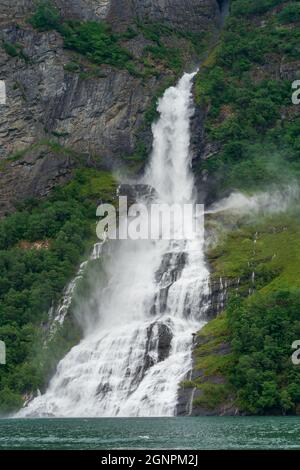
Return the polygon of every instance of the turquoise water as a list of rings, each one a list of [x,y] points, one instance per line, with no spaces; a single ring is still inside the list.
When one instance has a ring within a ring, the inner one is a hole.
[[[116,418],[90,419],[51,419],[29,420],[0,420],[0,449],[137,449],[300,449],[300,417],[201,417],[197,418],[142,418],[120,419]]]

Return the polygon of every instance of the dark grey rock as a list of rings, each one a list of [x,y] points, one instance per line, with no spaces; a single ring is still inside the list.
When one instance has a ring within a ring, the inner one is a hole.
[[[194,32],[199,32],[199,29],[209,30],[213,26],[217,26],[219,19],[219,9],[217,1],[205,0],[132,0],[132,7],[139,19],[170,23],[169,24],[173,27],[183,30]]]
[[[167,77],[175,77],[169,70],[160,70],[159,76],[142,79],[134,77],[125,70],[102,66],[101,76],[85,78],[65,70],[66,64],[78,57],[75,53],[64,50],[61,35],[52,31],[43,33],[33,30],[25,20],[32,12],[36,3],[32,0],[0,0],[0,40],[21,44],[27,60],[17,57],[10,57],[0,46],[0,78],[6,82],[7,94],[7,106],[0,106],[0,162],[7,157],[44,139],[56,139],[60,144],[88,157],[98,155],[104,168],[115,168],[125,164],[124,158],[133,154],[136,147],[138,136],[143,139],[147,152],[151,149],[151,128],[143,126],[145,112]],[[97,20],[105,18],[116,29],[123,29],[135,23],[136,17],[142,21],[162,21],[175,28],[198,32],[215,28],[220,16],[216,0],[54,0],[64,17]],[[39,163],[34,171],[26,172],[13,170],[9,164],[1,172],[1,199],[2,208],[0,215],[12,209],[15,199],[48,193],[48,177],[39,173],[48,169]],[[149,43],[141,35],[126,42],[126,47],[138,58],[142,57],[144,48]],[[61,181],[61,171],[65,164],[58,161],[57,182]],[[40,188],[30,191],[40,177]],[[51,168],[51,180],[55,180],[55,169]],[[192,61],[191,56],[187,52],[186,63]],[[43,180],[47,186],[42,188]]]
[[[27,198],[34,197],[44,197],[58,184],[68,181],[71,177],[75,162],[67,155],[61,154],[57,154],[45,147],[41,147],[32,151],[18,162],[10,163],[7,171],[0,171],[0,216],[11,210],[15,204]]]

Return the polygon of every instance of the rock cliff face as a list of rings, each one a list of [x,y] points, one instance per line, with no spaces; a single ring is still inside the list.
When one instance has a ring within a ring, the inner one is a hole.
[[[88,20],[100,18],[105,18],[112,3],[111,0],[57,0],[53,1],[65,16],[75,17]],[[35,9],[36,0],[1,0],[0,4],[1,8],[1,22],[7,21],[9,22],[12,20],[23,18]]]
[[[124,156],[129,156],[134,153],[146,111],[166,79],[176,80],[176,74],[161,66],[157,74],[139,79],[126,71],[103,65],[97,76],[85,76],[66,70],[66,65],[71,62],[76,54],[64,49],[62,37],[56,31],[38,32],[25,21],[35,9],[35,2],[31,0],[0,0],[0,79],[6,81],[7,103],[0,108],[0,177],[1,181],[0,198],[0,216],[12,209],[16,200],[29,196],[42,196],[66,175],[70,173],[73,163],[72,158],[65,160],[56,155],[54,159],[47,157],[41,143],[46,140],[55,140],[59,145],[80,153],[88,166],[92,154],[101,157],[101,164],[110,168],[118,165]],[[205,31],[214,31],[220,20],[220,11],[216,0],[56,0],[55,3],[64,17],[85,20],[106,20],[114,30],[125,30],[137,20],[163,22],[177,30],[198,33]],[[142,34],[126,41],[126,47],[138,59],[142,59],[147,41]],[[2,45],[6,43],[21,45],[22,54],[10,56]],[[151,144],[150,123],[141,136],[148,151]],[[192,60],[187,41],[182,40],[177,46],[187,50],[185,57],[186,64]],[[13,158],[14,164],[7,157]]]
[[[216,1],[206,0],[132,0],[131,2],[127,2],[123,0],[118,0],[119,3],[131,3],[131,11],[136,13],[137,17],[142,20],[146,19],[159,22],[165,22],[175,28],[192,32],[199,32],[199,30],[207,30],[211,29],[212,21],[220,21],[219,7]]]
[[[228,356],[231,352],[231,348],[227,337],[216,334],[207,334],[205,328],[195,335],[192,356],[192,368],[185,378],[182,385],[179,389],[178,393],[177,416],[229,416],[238,414],[238,410],[234,404],[234,397],[229,395],[222,403],[211,406],[201,402],[204,393],[201,388],[201,384],[223,386],[227,385],[226,379],[216,371],[208,375],[206,369],[198,366],[199,357],[205,359]],[[221,278],[217,279],[212,277],[210,284],[210,288],[209,307],[207,311],[207,321],[209,322],[221,315],[228,301],[230,289],[238,289],[240,282]]]
[[[199,28],[209,29],[211,21],[218,21],[219,11],[218,2],[214,0],[54,0],[54,2],[60,10],[64,16],[88,20],[107,19],[111,22],[115,22],[116,27],[118,21],[120,25],[126,23],[132,23],[133,18],[138,18],[141,20],[164,21],[181,29],[185,29],[189,28],[189,31],[199,31]],[[9,20],[23,17],[34,9],[35,0],[1,0],[0,4],[2,20]]]
[[[208,340],[204,335],[198,334],[194,343],[193,360],[194,366],[187,378],[187,380],[197,386],[184,386],[180,388],[178,397],[177,412],[177,416],[231,416],[238,415],[239,411],[234,402],[234,394],[229,394],[223,402],[209,407],[205,402],[201,403],[204,393],[199,384],[208,384],[211,386],[226,386],[226,381],[223,376],[216,373],[207,377],[205,369],[198,368],[196,365],[197,354],[197,350],[202,347],[205,348],[208,344]],[[217,344],[211,349],[209,353],[203,353],[203,358],[208,357],[213,355],[214,359],[217,357],[225,357],[231,354],[231,349],[228,342],[219,341],[218,343],[217,338],[213,338]]]

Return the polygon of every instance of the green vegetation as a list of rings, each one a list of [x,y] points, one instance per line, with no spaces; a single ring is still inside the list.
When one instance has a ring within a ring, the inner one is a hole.
[[[232,404],[243,412],[253,414],[300,413],[300,369],[291,363],[292,343],[300,337],[299,309],[300,291],[300,218],[298,209],[291,206],[288,212],[270,216],[251,216],[236,218],[223,214],[218,218],[221,226],[229,227],[228,232],[221,233],[218,245],[208,253],[216,282],[221,277],[230,284],[230,302],[225,312],[200,332],[201,344],[196,348],[195,364],[197,370],[201,370],[201,377],[188,385],[202,389],[203,393],[194,401],[197,405],[215,408]],[[196,83],[196,100],[207,109],[206,135],[216,148],[215,153],[198,167],[198,171],[206,170],[215,183],[214,196],[220,197],[231,188],[250,193],[292,183],[297,185],[300,178],[299,114],[291,101],[293,80],[300,77],[295,63],[299,58],[299,29],[295,23],[299,22],[299,3],[292,1],[268,0],[232,0],[231,14],[219,43],[206,61]],[[229,352],[219,358],[220,347],[225,344]],[[280,67],[295,71],[293,76],[282,73]],[[218,224],[213,215],[210,224]]]
[[[58,188],[44,201],[29,200],[19,206],[17,212],[0,221],[0,264],[1,268],[0,285],[0,339],[7,343],[7,365],[1,367],[0,388],[0,412],[9,412],[19,407],[26,396],[38,388],[42,390],[55,368],[57,362],[80,337],[80,330],[72,316],[68,316],[63,326],[45,347],[44,342],[49,308],[58,302],[65,286],[75,273],[79,262],[86,253],[94,229],[95,204],[100,198],[109,202],[115,190],[115,183],[110,174],[94,170],[82,169],[77,171],[73,180],[63,188]],[[76,52],[64,67],[68,73],[78,73],[84,78],[101,76],[100,66],[105,64],[126,70],[142,79],[167,71],[172,78],[181,71],[183,61],[181,48],[167,46],[164,39],[184,39],[188,46],[200,51],[205,38],[188,33],[184,34],[158,24],[138,24],[121,34],[115,34],[105,22],[63,20],[53,2],[44,0],[37,3],[36,11],[27,21],[39,32],[55,30],[63,37],[65,49]],[[22,159],[29,153],[43,147],[58,154],[69,154],[75,159],[74,153],[62,146],[55,140],[46,139],[16,152],[6,160],[6,164]],[[142,58],[136,60],[126,48],[126,43],[139,35],[148,39],[152,44],[146,47]],[[149,125],[155,116],[157,98],[168,84],[166,80],[155,97],[150,110],[146,114],[143,126]],[[24,57],[21,45],[6,42],[2,45],[10,57]],[[130,157],[136,163],[145,158],[145,144],[139,139],[135,154]],[[79,292],[88,289],[85,278],[78,288]],[[65,137],[64,133],[54,132],[53,137]],[[76,158],[80,164],[80,154]],[[15,89],[20,87],[16,81]]]
[[[70,21],[63,23],[59,30],[64,38],[64,44],[67,49],[74,50],[85,56],[92,62],[98,65],[107,64],[121,68],[125,68],[127,64],[132,58],[131,54],[121,47],[118,43],[117,37],[112,34],[110,29],[105,23],[90,22],[82,23],[78,21]]]
[[[210,252],[210,259],[216,271],[214,277],[222,277],[233,280],[240,278],[242,282],[243,293],[247,293],[252,283],[251,274],[256,272],[255,287],[269,293],[282,289],[291,288],[295,289],[299,286],[300,272],[300,227],[299,212],[295,210],[288,214],[270,216],[261,221],[250,221],[247,226],[244,221],[241,226],[237,226],[234,232],[226,236],[225,240]],[[257,239],[254,245],[255,236]]]
[[[60,28],[60,13],[50,0],[41,0],[37,5],[36,10],[34,14],[29,20],[29,22],[32,26],[40,31],[46,31]]]
[[[275,7],[285,2],[282,0],[261,0],[257,1],[249,0],[234,0],[232,3],[232,14],[237,16],[250,15],[255,15],[267,13]]]
[[[232,301],[228,309],[228,315],[231,332],[231,344],[236,358],[236,362],[230,376],[231,382],[237,391],[237,402],[240,408],[252,414],[272,413],[277,412],[286,413],[299,411],[300,405],[300,371],[291,361],[291,345],[300,335],[299,309],[300,305],[300,291],[280,290],[270,294],[258,293],[245,301],[239,299]]]
[[[283,23],[287,23],[300,22],[300,7],[299,3],[295,2],[291,3],[286,7],[279,13],[279,21]]]
[[[230,352],[227,342],[229,342],[229,334],[228,319],[226,314],[222,313],[216,318],[208,323],[198,334],[198,345],[194,352],[195,371],[200,375],[195,379],[191,381],[185,381],[182,385],[186,388],[197,388],[198,394],[194,401],[194,405],[202,407],[209,410],[220,408],[229,404],[233,404],[233,387],[228,380],[228,376],[234,363],[235,356]],[[227,347],[228,351],[224,353],[223,347]]]
[[[181,55],[179,50],[174,48],[170,48],[160,44],[160,45],[147,46],[145,49],[146,52],[150,53],[154,60],[158,61],[162,61],[168,64],[169,68],[177,72],[181,71],[183,65]]]
[[[229,371],[229,367],[231,366],[232,362],[232,354],[223,355],[213,354],[213,350],[209,356],[201,357],[197,357],[195,368],[198,370],[204,370],[204,376],[222,375],[222,374],[226,375]],[[202,350],[201,348],[197,350],[198,356],[202,352],[204,348]],[[209,346],[212,347],[212,345]],[[216,345],[213,346],[216,347]]]
[[[231,388],[226,384],[217,384],[206,382],[204,382],[197,387],[202,391],[202,395],[198,397],[194,400],[194,405],[202,407],[206,409],[215,409],[219,406],[226,402],[230,398]]]
[[[71,156],[79,161],[80,161],[81,157],[79,154],[75,154],[73,150],[62,145],[56,140],[43,139],[35,143],[22,149],[16,151],[10,155],[6,158],[5,162],[14,162],[20,160],[28,154],[33,151],[44,147],[46,149],[58,155],[67,155]],[[52,132],[53,136],[62,137],[66,134],[60,134],[56,132]]]
[[[5,42],[3,43],[3,47],[6,53],[12,57],[17,57],[19,54],[19,48],[15,45],[11,43]]]
[[[144,50],[150,60],[154,60],[156,62],[161,62],[176,73],[178,73],[182,70],[183,64],[183,59],[181,47],[171,47],[165,43],[166,39],[170,40],[171,38],[175,43],[184,38],[190,45],[190,47],[196,55],[201,56],[207,47],[209,40],[209,35],[205,33],[194,33],[176,30],[163,23],[151,22],[145,23],[137,22],[137,30],[142,33],[145,38],[154,43],[155,44],[147,46]]]
[[[23,46],[21,44],[17,43],[3,42],[2,44],[3,48],[8,55],[12,57],[17,57],[22,59],[26,62],[30,61],[29,60],[27,56],[24,52],[23,50]]]
[[[300,337],[300,226],[299,209],[292,208],[285,214],[228,221],[232,233],[223,233],[218,245],[209,251],[209,258],[214,270],[213,279],[226,278],[230,284],[230,301],[226,310],[202,329],[198,336],[194,359],[198,378],[183,383],[184,387],[197,389],[195,404],[208,409],[236,406],[244,413],[300,413],[300,370],[291,363],[291,343]],[[232,188],[250,193],[271,186],[300,180],[300,118],[291,103],[291,80],[284,71],[297,62],[300,55],[299,2],[278,0],[232,0],[231,14],[219,43],[205,62],[196,80],[196,101],[207,109],[206,136],[216,149],[213,155],[199,165],[196,171],[207,171],[215,185],[213,196],[219,197]],[[95,225],[95,205],[99,198],[109,202],[115,190],[115,183],[110,173],[87,169],[77,170],[73,180],[63,188],[57,188],[46,201],[25,201],[15,213],[0,222],[0,339],[7,343],[8,364],[0,369],[0,412],[8,412],[19,407],[25,395],[44,386],[59,360],[80,337],[80,329],[71,314],[47,347],[43,347],[44,335],[40,333],[46,325],[50,306],[58,301],[65,286],[72,277],[90,242]],[[156,118],[157,99],[181,70],[185,52],[177,45],[186,40],[195,54],[200,55],[210,39],[206,36],[176,31],[159,23],[137,23],[123,34],[115,34],[105,22],[63,21],[51,2],[42,1],[29,21],[38,31],[56,30],[63,37],[65,48],[76,52],[64,68],[68,73],[80,73],[82,77],[100,76],[100,65],[105,64],[127,70],[141,79],[167,71],[167,77],[144,116],[142,131]],[[11,155],[7,161],[16,161],[42,144],[57,153],[70,152],[55,141],[46,140]],[[144,57],[136,60],[126,48],[126,43],[140,35],[151,43],[144,48]],[[89,288],[88,278],[101,268],[92,263],[89,271],[78,287],[73,306]],[[135,154],[123,159],[138,165],[144,160],[146,153],[145,143],[139,138]],[[22,46],[4,42],[3,47],[11,57],[21,57]],[[295,79],[300,77],[295,65]]]
[[[132,27],[128,27],[127,31],[118,34],[114,33],[109,25],[104,22],[69,20],[63,21],[58,10],[51,0],[43,0],[38,3],[35,13],[28,20],[33,27],[40,31],[56,30],[63,36],[65,48],[79,53],[85,57],[92,63],[98,66],[105,64],[128,70],[131,74],[140,78],[145,78],[158,75],[157,66],[161,65],[177,75],[183,68],[183,51],[181,47],[167,45],[166,41],[183,39],[187,42],[185,48],[193,50],[195,54],[202,54],[207,44],[209,38],[207,34],[203,33],[198,34],[174,30],[166,25],[157,22],[147,23],[138,22]],[[139,35],[141,35],[153,43],[144,48],[144,57],[137,59],[126,49],[126,43]],[[72,72],[79,72],[81,68],[72,63],[65,65],[66,70]],[[81,72],[83,77],[97,76],[97,69],[89,68],[87,72]]]
[[[300,175],[300,150],[296,129],[299,129],[299,118],[292,110],[291,93],[291,81],[276,73],[279,63],[284,64],[295,61],[299,56],[299,43],[300,35],[299,28],[281,25],[286,12],[295,11],[295,2],[271,1],[260,2],[233,0],[232,5],[232,13],[228,21],[219,45],[204,66],[197,79],[196,88],[197,101],[207,106],[208,112],[206,131],[209,139],[220,147],[218,153],[200,166],[199,170],[206,169],[216,180],[216,192],[219,196],[227,187],[245,190],[257,189],[271,183],[287,181],[291,175]],[[274,10],[275,5],[279,7],[283,3],[288,5],[280,10]]]
[[[180,72],[182,68],[182,59],[180,50],[178,48],[168,47],[164,44],[164,39],[176,35],[176,32],[171,28],[166,25],[157,23],[137,23],[138,29],[142,34],[145,38],[154,43],[155,44],[147,46],[144,50],[145,54],[152,60],[164,63],[172,70],[176,72]]]
[[[108,202],[114,197],[116,186],[110,173],[89,169],[76,170],[73,180],[64,187],[57,187],[46,201],[29,200],[23,203],[16,212],[0,221],[0,339],[6,342],[7,350],[7,365],[1,366],[0,387],[0,412],[8,412],[18,407],[26,394],[42,388],[54,369],[57,362],[78,339],[81,332],[71,316],[45,349],[43,342],[42,325],[47,325],[49,308],[59,300],[65,286],[74,275],[80,261],[91,245],[95,227],[95,212],[97,201],[101,198]]]
[[[195,401],[195,405],[210,409],[221,407],[232,406],[250,414],[298,413],[300,409],[300,370],[292,364],[291,358],[292,352],[291,345],[300,335],[299,309],[300,295],[299,285],[300,275],[300,224],[299,213],[296,209],[287,214],[269,216],[259,220],[236,220],[236,231],[225,234],[222,242],[209,252],[210,263],[214,266],[214,277],[216,281],[221,277],[232,285],[229,305],[225,312],[209,323],[199,333],[199,344],[195,351],[195,371],[202,371],[199,378],[183,384],[187,388],[195,387],[203,392]],[[249,290],[254,293],[249,297]]]
[[[63,36],[65,48],[78,52],[85,56],[92,62],[98,65],[107,64],[121,68],[126,68],[132,59],[131,54],[119,45],[119,38],[113,34],[109,26],[103,22],[83,22],[72,20],[62,22],[59,12],[51,1],[41,1],[38,5],[34,14],[29,20],[30,24],[39,31],[56,30]]]
[[[213,333],[215,329],[214,322],[217,324],[217,334],[226,343],[231,345],[231,354],[226,356],[225,369],[219,368],[221,374],[234,389],[236,397],[236,404],[241,410],[252,414],[289,413],[299,412],[300,406],[300,370],[292,364],[291,357],[292,352],[291,345],[300,336],[299,308],[300,296],[299,284],[300,276],[300,225],[299,212],[296,208],[291,213],[269,216],[255,222],[250,220],[247,224],[238,222],[236,230],[225,237],[223,242],[213,249],[209,255],[215,271],[215,278],[223,277],[234,285],[229,306],[224,314],[206,327]],[[204,354],[203,365],[209,378],[215,374],[213,359],[214,342],[211,349],[205,345],[200,347],[196,354]],[[236,291],[236,280],[240,279],[238,291]],[[249,289],[255,291],[249,298]]]
[[[65,65],[64,68],[66,71],[71,72],[78,72],[80,69],[80,65],[78,63],[70,61],[70,62]]]

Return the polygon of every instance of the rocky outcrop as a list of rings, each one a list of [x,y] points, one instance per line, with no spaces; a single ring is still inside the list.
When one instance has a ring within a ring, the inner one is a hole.
[[[66,17],[70,16],[71,17],[87,20],[105,19],[107,16],[112,3],[112,0],[72,0],[74,1],[66,0],[56,0],[55,2],[62,14]]]
[[[226,307],[229,297],[229,293],[239,288],[239,280],[226,279],[222,278],[216,278],[212,277],[210,280],[210,291],[209,306],[207,310],[206,315],[207,321],[217,317]],[[210,267],[211,271],[212,269],[211,265]]]
[[[0,0],[0,24],[11,23],[11,22],[24,17],[26,15],[33,10],[35,4],[34,0]]]
[[[28,195],[32,196],[46,194],[49,188],[48,180],[53,181],[55,170],[47,177],[39,173],[49,167],[47,162],[41,163],[46,156],[36,150],[30,157],[31,170],[24,180],[24,165],[21,161],[13,165],[5,158],[13,156],[19,151],[41,143],[44,139],[54,140],[63,146],[82,154],[88,159],[93,155],[100,156],[102,166],[114,168],[123,162],[123,158],[134,153],[139,134],[144,142],[145,148],[149,150],[151,145],[150,125],[142,127],[145,112],[167,78],[177,79],[173,72],[160,67],[159,73],[145,78],[138,78],[127,71],[107,66],[101,66],[101,73],[82,76],[78,73],[68,71],[67,65],[79,56],[64,49],[62,37],[55,31],[37,32],[25,21],[35,7],[34,0],[0,0],[0,77],[6,83],[7,97],[6,105],[0,105],[0,155],[1,185],[0,216],[13,207],[14,201]],[[54,0],[63,17],[93,20],[105,19],[116,29],[125,29],[136,20],[164,22],[176,29],[197,32],[212,30],[218,24],[220,15],[216,0],[71,0]],[[141,35],[126,41],[126,46],[137,59],[142,59],[147,40]],[[8,55],[1,43],[18,44],[22,53],[15,56]],[[57,182],[62,181],[61,168],[66,163],[53,159],[53,166],[57,165]],[[187,48],[186,61],[191,60],[188,44],[181,40],[180,48]],[[40,180],[40,188],[36,189],[36,179]],[[34,187],[35,192],[29,190]]]
[[[225,400],[214,406],[208,406],[204,401],[202,405],[198,403],[200,398],[200,403],[205,391],[199,386],[184,386],[180,388],[178,397],[177,412],[177,416],[233,416],[239,414],[239,411],[234,402],[235,398],[234,395],[229,393]],[[198,369],[194,366],[189,375],[188,380],[195,384],[203,384],[208,383],[213,386],[223,386],[227,384],[226,380],[222,375],[216,374],[207,377],[204,369]],[[216,356],[227,356],[231,351],[229,344],[225,342],[219,342],[209,354]],[[193,358],[195,363],[196,349],[207,344],[207,339],[199,336],[195,340]]]
[[[9,171],[0,170],[0,178],[1,182],[0,191],[0,214],[5,215],[7,211],[11,210],[16,203],[31,197],[44,197],[58,184],[68,181],[72,175],[72,170],[76,165],[76,161],[67,154],[53,151],[46,146],[41,146],[41,148],[33,149],[17,161],[9,163]]]
[[[158,321],[154,321],[147,329],[147,338],[145,348],[145,353],[143,361],[143,364],[136,369],[136,374],[133,376],[132,385],[134,387],[138,386],[144,377],[151,367],[158,363],[167,359],[170,353],[171,347],[172,336],[172,332],[171,328],[167,325]],[[129,365],[127,373],[131,374],[130,367]]]
[[[205,0],[132,0],[132,10],[136,12],[138,18],[143,20],[146,19],[151,21],[164,22],[178,29],[193,32],[206,31],[211,29],[213,23],[217,24],[220,20],[220,13],[217,1]]]
[[[185,30],[197,32],[201,29],[207,30],[220,21],[219,8],[217,0],[52,0],[65,17],[69,17],[87,20],[93,20],[106,19],[118,29],[126,25],[131,23],[134,18],[144,21],[152,21],[168,23],[170,26]],[[35,8],[35,0],[0,0],[1,13],[2,19],[9,20],[23,17]]]
[[[112,2],[111,0],[53,0],[53,2],[65,17],[70,17],[89,20],[93,20],[102,19],[106,17]],[[1,21],[11,22],[11,20],[22,19],[27,15],[34,10],[36,4],[36,0],[0,0]]]
[[[2,142],[1,157],[7,156],[44,138],[52,138],[57,135],[61,144],[77,151],[104,156],[108,165],[112,166],[113,159],[133,152],[135,144],[135,131],[139,128],[146,108],[151,98],[151,90],[157,87],[157,79],[152,77],[148,82],[147,88],[126,71],[103,67],[101,77],[81,78],[79,74],[68,72],[63,67],[70,61],[70,57],[63,48],[62,40],[58,33],[52,32],[41,34],[31,29],[22,30],[12,25],[3,32],[4,40],[11,43],[20,43],[24,45],[23,52],[27,58],[27,62],[20,58],[11,58],[1,49],[0,56],[1,77],[6,81],[7,95],[7,104],[1,109],[0,122],[0,133]]]
[[[234,404],[234,397],[230,395],[222,402],[212,407],[205,405],[200,405],[196,402],[203,397],[204,391],[200,386],[207,383],[218,386],[227,386],[227,379],[222,375],[217,373],[207,376],[206,370],[197,367],[197,359],[199,356],[199,348],[204,347],[201,356],[208,358],[218,356],[228,356],[231,352],[230,344],[227,336],[221,332],[221,338],[218,333],[215,337],[206,333],[205,329],[194,335],[194,339],[192,357],[192,367],[186,376],[178,391],[177,416],[210,416],[235,415],[239,412]],[[209,289],[210,293],[207,302],[208,306],[205,317],[208,322],[219,317],[226,307],[229,297],[229,293],[233,291],[239,289],[239,280],[219,278],[212,276],[210,280]]]

